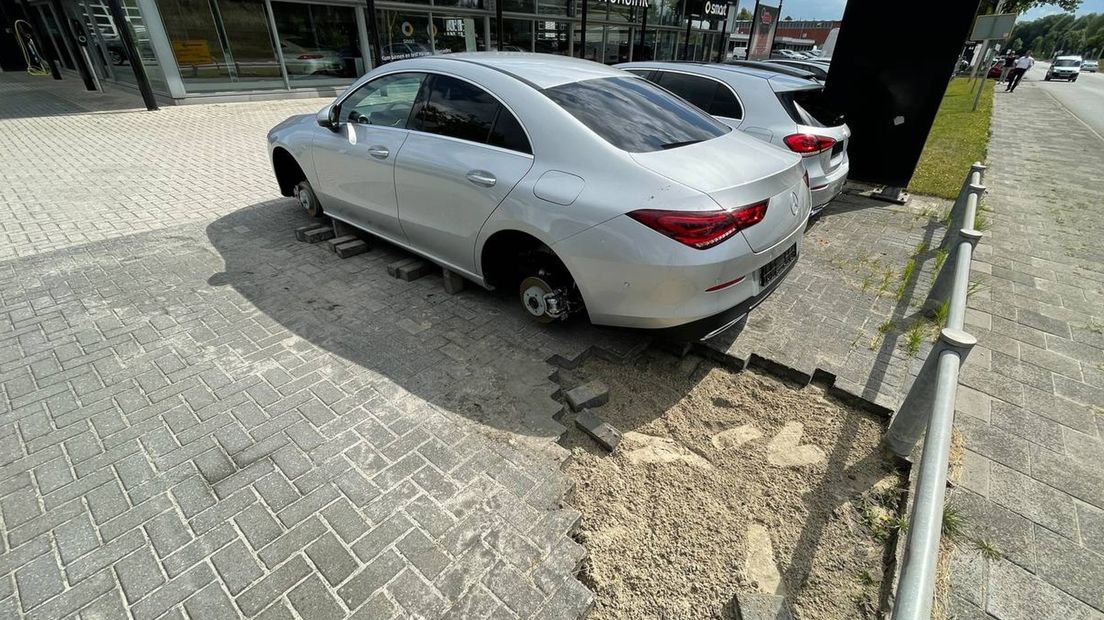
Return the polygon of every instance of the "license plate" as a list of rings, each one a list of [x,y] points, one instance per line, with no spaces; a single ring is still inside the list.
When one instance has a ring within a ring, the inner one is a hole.
[[[764,287],[769,285],[791,265],[797,258],[797,245],[795,244],[789,248],[782,254],[771,261],[760,269],[760,286]]]

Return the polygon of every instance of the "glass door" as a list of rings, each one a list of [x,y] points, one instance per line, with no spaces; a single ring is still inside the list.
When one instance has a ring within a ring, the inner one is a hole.
[[[273,1],[271,5],[284,67],[287,74],[290,86],[343,85],[364,74],[366,69],[359,43],[358,22],[355,9],[349,6]]]

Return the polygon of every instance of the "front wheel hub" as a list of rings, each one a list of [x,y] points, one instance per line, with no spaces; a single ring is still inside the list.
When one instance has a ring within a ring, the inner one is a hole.
[[[311,206],[311,198],[310,191],[302,188],[298,188],[297,193],[297,198],[300,205],[304,209],[309,211]]]

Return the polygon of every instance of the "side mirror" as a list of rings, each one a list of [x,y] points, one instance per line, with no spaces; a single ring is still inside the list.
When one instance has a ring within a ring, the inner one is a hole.
[[[319,126],[321,126],[331,130],[336,130],[338,125],[339,108],[336,106],[331,104],[322,109],[316,116],[316,120]]]

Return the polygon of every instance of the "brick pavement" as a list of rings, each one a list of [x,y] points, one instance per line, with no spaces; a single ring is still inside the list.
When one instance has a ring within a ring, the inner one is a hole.
[[[953,556],[949,610],[959,618],[1104,618],[1104,414],[1104,227],[1097,211],[1104,198],[1104,141],[1087,130],[1039,87],[1027,81],[1011,96],[998,91],[994,110],[984,205],[991,209],[992,230],[986,233],[975,258],[975,277],[982,285],[971,298],[967,329],[980,340],[962,370],[956,424],[966,446],[961,482],[948,501],[965,515],[968,538],[991,543],[1004,557],[986,560],[970,543],[960,544]]]
[[[308,222],[289,199],[278,199],[262,140],[268,128],[291,113],[312,111],[321,101],[191,106],[144,112],[88,113],[55,83],[4,74],[0,134],[0,595],[0,617],[203,617],[575,617],[589,607],[592,596],[573,576],[584,550],[568,536],[579,515],[561,502],[569,484],[559,468],[567,453],[555,443],[563,428],[552,418],[561,408],[548,359],[576,360],[594,345],[621,355],[637,340],[580,325],[550,331],[531,324],[502,299],[478,290],[447,297],[436,275],[409,284],[386,276],[384,265],[399,254],[383,247],[344,262],[321,247],[294,242],[293,229]]]

